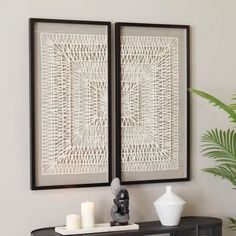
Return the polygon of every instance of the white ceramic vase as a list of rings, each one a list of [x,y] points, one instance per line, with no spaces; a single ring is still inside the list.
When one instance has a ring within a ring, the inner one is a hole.
[[[175,226],[179,224],[184,207],[184,206],[186,202],[172,192],[172,187],[167,185],[166,189],[166,193],[164,194],[154,202],[154,205],[157,213],[159,217],[160,221],[163,226]]]

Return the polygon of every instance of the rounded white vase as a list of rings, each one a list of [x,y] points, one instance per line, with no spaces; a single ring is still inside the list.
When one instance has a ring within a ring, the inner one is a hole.
[[[167,185],[165,194],[164,194],[154,202],[154,204],[157,214],[159,217],[160,221],[163,226],[175,226],[179,224],[184,207],[184,206],[186,202],[182,199],[172,192],[172,187]]]

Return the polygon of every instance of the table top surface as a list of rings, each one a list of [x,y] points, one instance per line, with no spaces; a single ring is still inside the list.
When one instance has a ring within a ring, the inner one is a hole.
[[[196,226],[203,228],[218,226],[222,226],[222,220],[217,218],[209,217],[182,217],[179,225],[170,227],[162,226],[159,221],[143,222],[138,222],[139,226],[139,230],[122,231],[114,232],[94,233],[88,235],[110,235],[114,236],[127,235],[133,235],[135,236],[147,234],[155,234],[168,233],[175,232],[181,230],[192,230],[196,228]],[[32,231],[31,235],[34,236],[60,236],[60,234],[56,233],[54,227],[50,227],[52,228],[45,228]]]

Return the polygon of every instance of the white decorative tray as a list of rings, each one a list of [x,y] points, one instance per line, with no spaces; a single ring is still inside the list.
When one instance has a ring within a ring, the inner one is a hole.
[[[102,224],[95,224],[95,227],[91,229],[85,229],[67,230],[68,229],[64,226],[60,227],[55,227],[55,232],[56,232],[62,235],[72,235],[87,234],[92,233],[109,232],[122,231],[135,230],[139,229],[139,224],[129,223],[129,225],[119,226],[110,226],[110,223],[104,223]]]

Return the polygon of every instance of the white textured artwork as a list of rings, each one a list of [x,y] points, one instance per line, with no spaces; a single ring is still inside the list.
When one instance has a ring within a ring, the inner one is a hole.
[[[121,157],[122,171],[153,171],[178,169],[178,72],[178,38],[168,37],[122,36],[121,39],[121,134],[122,140]]]
[[[42,99],[41,103],[42,131],[41,137],[42,143],[42,167],[41,169],[42,175],[102,173],[108,172],[108,100],[107,67],[108,63],[107,58],[107,35],[70,34],[50,33],[41,33],[41,62],[42,80],[41,87]]]

